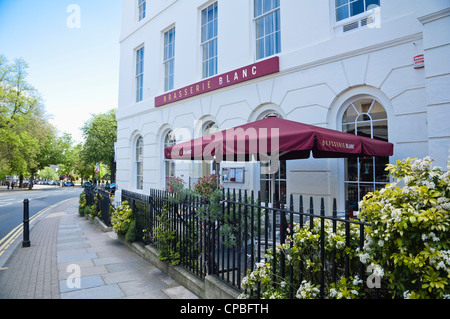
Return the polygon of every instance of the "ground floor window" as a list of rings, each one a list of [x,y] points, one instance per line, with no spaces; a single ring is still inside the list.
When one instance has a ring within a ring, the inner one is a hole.
[[[207,160],[194,160],[190,165],[190,179],[189,184],[191,188],[197,181],[201,177],[208,176],[213,173],[218,174],[219,172],[217,163],[215,161]],[[220,131],[218,125],[212,121],[207,121],[203,126],[201,132],[203,136],[216,133]]]
[[[141,135],[137,140],[136,142],[135,157],[135,169],[136,185],[136,189],[141,190],[143,189],[143,139]]]
[[[164,159],[165,184],[167,187],[167,178],[174,177],[175,175],[175,161],[170,159]],[[169,131],[166,135],[164,141],[163,158],[165,158],[164,155],[164,149],[170,146],[172,146],[176,144],[176,140],[174,136],[173,131]]]
[[[281,204],[286,204],[286,195],[287,197],[286,188],[287,181],[286,170],[286,160],[282,160],[275,163],[277,167],[271,162],[267,163],[260,163],[260,187],[261,201],[263,202],[267,200],[275,205],[279,208]],[[270,171],[275,173],[271,174],[265,174]]]
[[[358,204],[368,192],[372,192],[383,188],[389,180],[385,167],[389,162],[389,157],[360,157],[345,159],[345,171],[344,175],[345,195],[345,209],[352,215],[353,211],[358,211]],[[379,102],[372,98],[362,98],[351,102],[347,107],[342,120],[342,131],[349,133],[364,136],[385,141],[388,141],[388,136],[387,115],[385,110]]]

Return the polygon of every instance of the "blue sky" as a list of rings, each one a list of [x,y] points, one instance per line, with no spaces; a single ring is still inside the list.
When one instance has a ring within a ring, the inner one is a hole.
[[[93,114],[102,113],[113,108],[117,108],[119,68],[119,41],[121,21],[121,0],[0,0],[0,54],[11,60],[21,57],[29,64],[28,82],[36,88],[42,95],[47,113],[52,116],[51,121],[59,131],[70,133],[77,142],[82,140],[80,128]],[[75,20],[77,11],[67,11],[73,3],[79,10],[79,20]],[[70,27],[72,22],[79,22],[79,27]]]

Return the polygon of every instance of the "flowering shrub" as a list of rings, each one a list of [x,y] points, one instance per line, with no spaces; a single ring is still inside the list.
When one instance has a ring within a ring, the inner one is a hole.
[[[372,225],[368,230],[364,247],[364,251],[360,254],[361,261],[367,264],[371,263],[381,268],[390,294],[394,297],[417,298],[439,298],[448,297],[450,293],[449,281],[450,277],[450,179],[448,171],[444,173],[437,167],[432,167],[432,161],[428,156],[423,159],[405,159],[387,167],[395,181],[383,189],[367,195],[361,204],[361,210],[360,217]]]
[[[214,192],[214,191],[217,187],[217,178],[215,174],[211,174],[208,176],[200,177],[197,182],[193,185],[194,192],[198,194],[203,197],[207,197]]]
[[[319,271],[322,266],[320,253],[321,220],[317,218],[313,222],[307,221],[303,227],[294,223],[293,233],[287,236],[286,243],[277,245],[275,252],[276,265],[274,273],[273,266],[273,249],[268,249],[264,262],[256,264],[256,269],[248,272],[241,284],[248,291],[240,295],[240,299],[254,297],[247,293],[260,286],[262,298],[277,299],[289,298],[290,294],[299,299],[314,299],[320,297],[320,276]],[[325,260],[336,260],[336,267],[337,283],[333,282],[331,272],[325,272],[325,284],[324,293],[326,298],[359,298],[363,282],[357,277],[344,278],[344,258],[349,257],[351,268],[356,268],[358,261],[359,225],[350,223],[350,247],[345,247],[345,224],[341,222],[337,223],[335,232],[331,220],[324,220],[325,250]],[[292,285],[290,276],[280,277],[280,259],[283,255],[285,262],[285,273],[289,275],[291,265],[293,270]]]
[[[79,201],[79,206],[78,210],[79,214],[83,216],[84,214],[85,208],[87,204],[85,191],[80,194]]]
[[[111,222],[116,233],[125,235],[127,232],[133,220],[133,213],[129,206],[129,205],[128,201],[123,201],[121,205],[118,206],[111,216]]]
[[[359,250],[359,224],[350,224],[350,247],[346,247],[345,238],[344,223],[337,223],[337,228],[334,233],[331,221],[325,220],[325,259],[330,260],[336,256],[337,260],[337,281],[333,282],[330,277],[330,267],[325,267],[325,277],[323,290],[325,298],[364,298],[367,290],[362,280],[356,276],[347,278],[342,271],[344,257],[349,257],[351,270],[359,266],[359,261],[376,277],[383,280],[382,297],[403,298],[450,298],[450,174],[432,166],[432,160],[427,157],[421,160],[407,159],[386,167],[395,181],[381,190],[368,194],[360,204],[360,219],[366,223],[363,249]],[[322,266],[319,254],[320,219],[316,218],[311,227],[309,222],[302,227],[295,223],[293,231],[288,237],[286,243],[275,248],[276,266],[273,270],[273,250],[269,249],[266,254],[265,262],[256,264],[256,269],[249,271],[242,281],[242,287],[247,290],[239,298],[252,298],[256,288],[260,288],[262,298],[288,298],[290,294],[298,298],[316,298],[320,297],[319,272]],[[280,277],[280,257],[284,255],[286,268],[284,273],[289,274],[289,267],[293,265],[294,273],[292,278],[288,275],[284,278]]]
[[[182,190],[183,192],[185,181],[181,178],[183,177],[166,177],[166,190],[173,193],[180,193]]]

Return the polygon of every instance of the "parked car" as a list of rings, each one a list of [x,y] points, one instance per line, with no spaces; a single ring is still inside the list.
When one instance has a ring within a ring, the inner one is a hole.
[[[92,183],[90,182],[84,182],[82,186],[83,188],[86,187],[92,187]]]

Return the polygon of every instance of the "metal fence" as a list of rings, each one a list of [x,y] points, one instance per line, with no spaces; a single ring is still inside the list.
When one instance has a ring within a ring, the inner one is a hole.
[[[358,275],[363,280],[365,269],[358,257],[326,250],[326,241],[330,238],[325,234],[331,227],[333,234],[337,234],[339,228],[344,232],[342,242],[344,250],[348,248],[363,248],[365,224],[355,219],[337,217],[336,208],[336,200],[334,199],[331,213],[325,214],[324,198],[320,200],[319,214],[315,214],[312,196],[306,209],[303,204],[303,196],[298,196],[298,211],[294,211],[294,199],[291,194],[288,206],[277,203],[272,205],[267,202],[261,202],[260,195],[228,189],[223,191],[220,200],[214,205],[197,196],[176,194],[165,191],[152,189],[149,195],[139,194],[123,190],[121,200],[129,202],[136,221],[136,241],[152,245],[171,254],[167,256],[202,279],[207,275],[214,275],[238,289],[242,290],[242,280],[249,270],[254,270],[257,264],[270,258],[273,269],[274,277],[280,278],[292,287],[289,296],[295,296],[294,286],[305,279],[312,281],[320,286],[320,297],[324,297],[325,287],[336,281],[342,276],[348,277]],[[301,227],[308,227],[312,230],[314,223],[320,226],[319,237],[310,256],[305,256],[298,264],[287,262],[285,254],[279,253],[273,248],[286,243],[292,247],[292,241],[287,241],[289,231],[294,229],[295,224]],[[313,273],[307,265],[314,257],[320,266]],[[252,292],[255,296],[260,297],[260,291]]]
[[[86,202],[88,206],[96,205],[96,210],[99,214],[100,218],[106,226],[111,226],[110,208],[113,208],[110,198],[110,193],[99,189],[95,187],[85,187],[84,191],[86,195]]]

